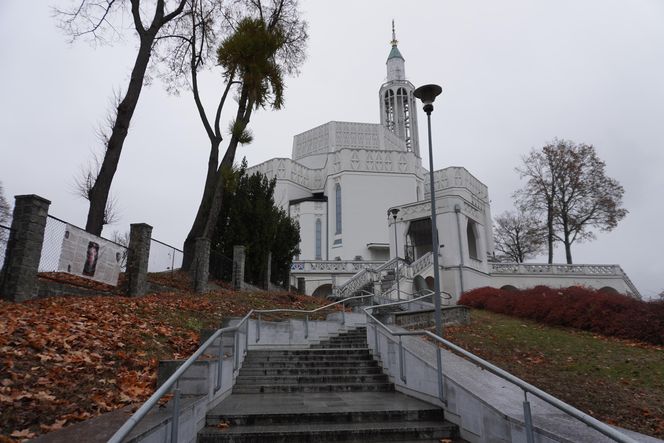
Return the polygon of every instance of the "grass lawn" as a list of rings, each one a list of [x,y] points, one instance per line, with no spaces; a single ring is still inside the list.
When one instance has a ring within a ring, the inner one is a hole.
[[[664,439],[664,347],[600,336],[583,331],[545,326],[529,320],[525,320],[481,310],[471,310],[471,325],[446,327],[444,336],[451,341],[589,414],[605,422]]]

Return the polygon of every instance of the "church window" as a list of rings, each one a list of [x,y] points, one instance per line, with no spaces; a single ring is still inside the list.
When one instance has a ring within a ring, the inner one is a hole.
[[[322,225],[320,219],[316,219],[315,226],[315,260],[322,260]]]
[[[469,257],[476,260],[479,260],[478,251],[477,239],[476,232],[476,224],[473,220],[468,220],[467,227],[467,235],[468,249]]]
[[[341,197],[341,187],[338,182],[335,187],[335,191],[336,215],[335,219],[336,223],[336,234],[342,234],[342,211],[341,202],[342,204]]]

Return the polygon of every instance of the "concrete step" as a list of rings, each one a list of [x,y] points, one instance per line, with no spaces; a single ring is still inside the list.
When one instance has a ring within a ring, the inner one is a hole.
[[[335,392],[389,392],[394,390],[394,384],[386,382],[365,382],[361,383],[325,383],[303,384],[282,384],[262,385],[246,384],[236,383],[232,390],[233,394],[272,393],[293,393],[297,392],[304,393]]]
[[[319,368],[315,367],[303,368],[249,368],[243,367],[239,373],[239,377],[248,376],[287,376],[310,375],[338,375],[362,373],[363,374],[382,374],[382,369],[377,366],[367,366],[357,367],[355,365],[348,367],[327,367]]]
[[[393,442],[437,440],[456,437],[458,432],[456,426],[449,423],[437,421],[421,421],[417,422],[401,421],[391,422],[345,423],[335,424],[291,424],[279,425],[228,427],[224,429],[209,427],[204,428],[198,435],[198,443],[229,442],[285,442],[292,443],[319,441],[350,442]]]
[[[268,369],[291,368],[331,368],[354,367],[377,367],[378,363],[374,360],[367,359],[359,360],[325,360],[303,361],[290,361],[285,359],[279,361],[271,360],[249,362],[245,360],[242,367],[248,369]]]
[[[332,355],[322,354],[318,355],[282,356],[267,356],[261,357],[257,356],[253,356],[249,353],[245,359],[245,363],[250,365],[256,363],[275,363],[290,362],[294,364],[300,362],[327,362],[332,363],[337,362],[360,361],[372,360],[372,356],[368,353],[360,355],[347,355],[343,354],[337,355]]]
[[[241,375],[236,380],[236,386],[241,385],[272,385],[305,384],[314,384],[318,383],[322,384],[339,383],[362,383],[369,382],[373,383],[388,382],[388,377],[384,374],[363,374],[344,374],[322,375],[292,375],[286,376],[282,375],[270,376],[251,376]]]
[[[374,423],[384,421],[394,422],[399,421],[403,422],[410,421],[443,421],[443,410],[432,406],[428,409],[408,410],[395,409],[391,410],[370,410],[347,412],[327,412],[293,413],[244,414],[220,414],[212,412],[206,417],[206,426],[215,426],[223,422],[232,426],[267,425],[285,425],[297,423],[319,424],[328,423]]]
[[[257,357],[288,356],[288,357],[311,356],[351,355],[369,355],[369,349],[350,349],[346,350],[342,349],[299,349],[297,350],[259,350],[251,351],[248,356],[252,358]]]

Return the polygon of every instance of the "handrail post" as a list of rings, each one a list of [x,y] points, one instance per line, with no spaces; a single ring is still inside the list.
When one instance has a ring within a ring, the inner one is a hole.
[[[346,326],[345,325],[346,323],[345,310],[345,300],[342,300],[342,325]]]
[[[234,355],[234,364],[233,369],[236,370],[239,366],[239,330],[236,329],[234,333],[233,353]]]
[[[218,365],[217,378],[215,390],[217,391],[221,388],[222,378],[223,355],[223,333],[221,333],[219,337]]]
[[[437,354],[436,352],[437,359],[437,371],[438,393],[439,399],[443,404],[447,404],[444,393],[443,373],[442,368],[442,358],[441,349],[437,344]]]
[[[526,433],[527,443],[534,443],[534,435],[533,430],[531,410],[527,395],[527,391],[524,389],[524,401],[523,403],[524,413],[525,429]]]
[[[375,347],[376,357],[380,356],[379,355],[378,335],[378,325],[376,321],[374,320],[373,324],[374,330],[374,337]]]
[[[403,336],[399,335],[399,358],[400,372],[400,376],[401,380],[405,383],[407,383],[406,379],[405,370],[405,366],[404,368],[405,362],[404,353],[402,341],[402,337]]]
[[[309,316],[310,315],[306,314],[305,319],[305,339],[308,339],[309,331]]]
[[[260,331],[261,317],[261,313],[259,312],[257,316],[256,336],[256,342],[258,343],[260,340]]]
[[[247,318],[247,321],[245,323],[245,345],[244,354],[246,355],[248,351],[249,335],[249,321]]]
[[[173,410],[171,430],[171,443],[176,443],[178,440],[179,416],[180,402],[180,390],[177,386],[174,393],[173,406]]]

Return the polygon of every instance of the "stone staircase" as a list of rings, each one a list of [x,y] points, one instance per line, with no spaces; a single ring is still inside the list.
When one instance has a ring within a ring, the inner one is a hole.
[[[444,420],[442,409],[395,391],[394,387],[370,353],[367,345],[365,328],[357,328],[302,350],[265,350],[249,351],[240,371],[231,395],[206,415],[206,426],[198,435],[198,442],[361,442],[427,442],[458,441],[458,427]]]

